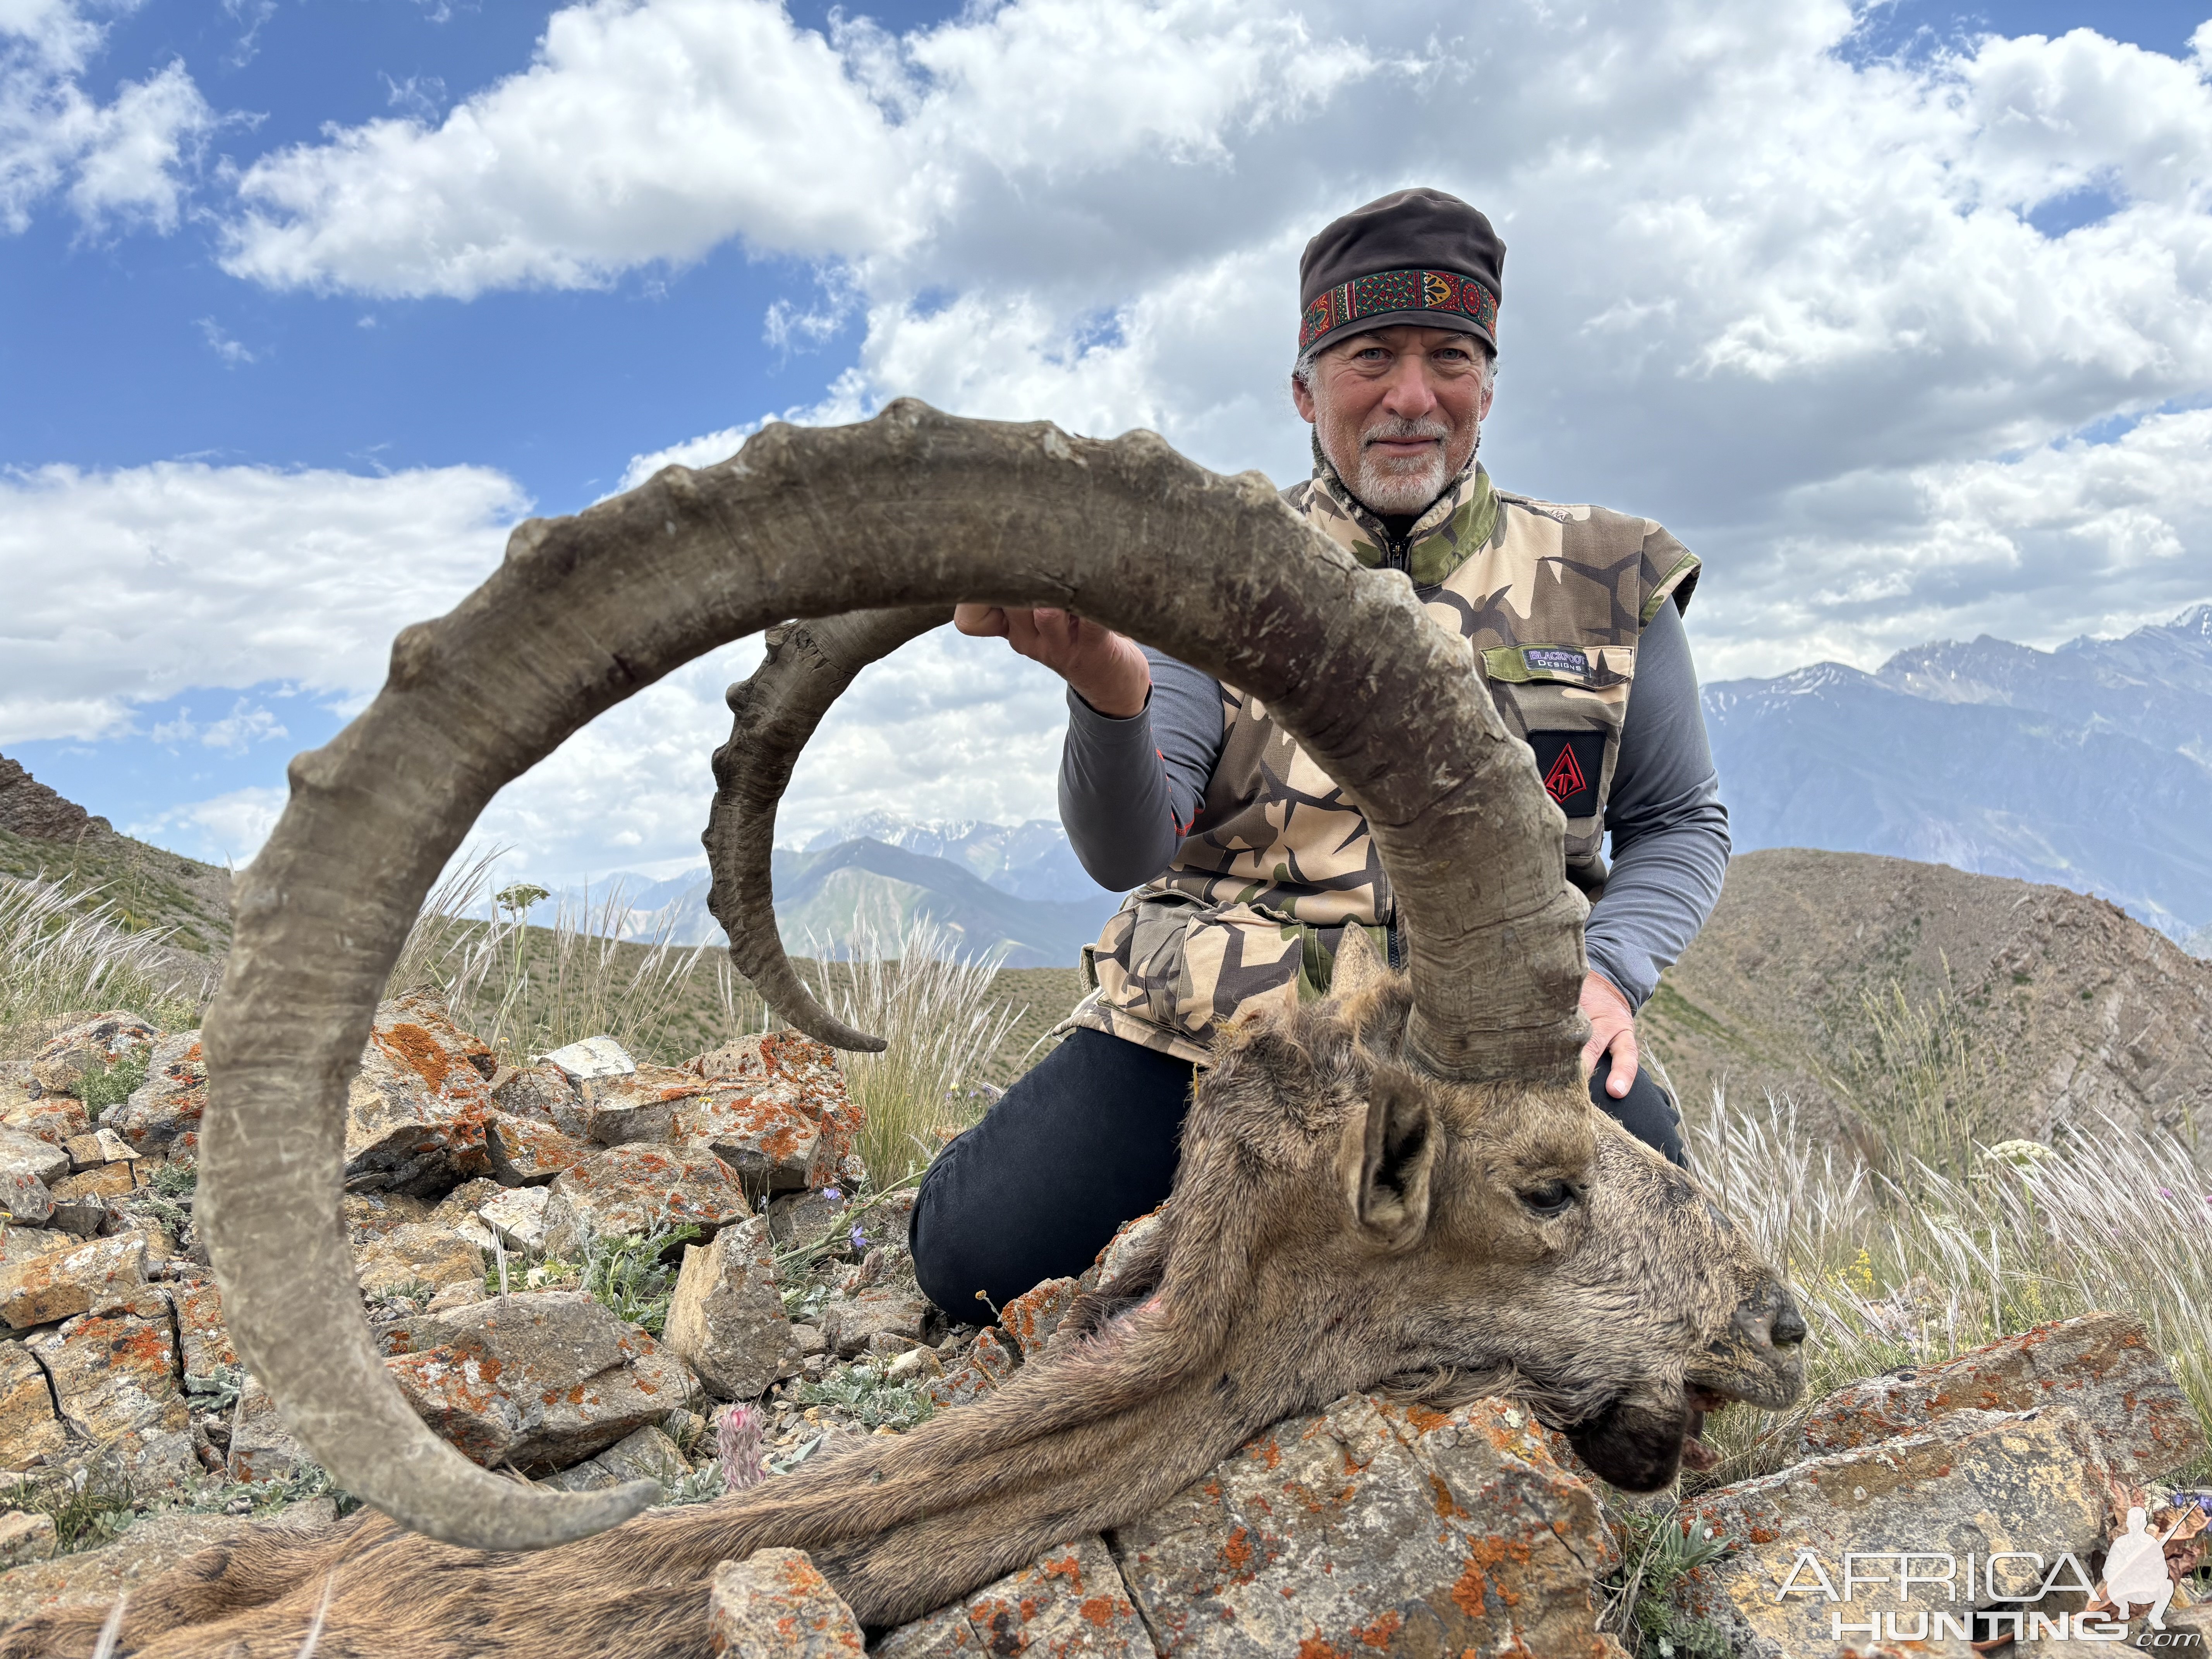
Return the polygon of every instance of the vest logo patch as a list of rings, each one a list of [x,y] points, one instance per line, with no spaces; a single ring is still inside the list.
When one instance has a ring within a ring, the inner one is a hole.
[[[1524,648],[1522,654],[1528,667],[1533,671],[1587,676],[1590,673],[1590,665],[1587,653],[1573,648],[1531,647]]]
[[[1595,731],[1531,732],[1528,737],[1545,790],[1569,819],[1588,817],[1598,809],[1596,781],[1602,767],[1605,733]]]

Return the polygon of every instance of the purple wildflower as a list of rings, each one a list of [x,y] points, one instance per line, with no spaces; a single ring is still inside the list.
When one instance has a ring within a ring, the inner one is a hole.
[[[843,1196],[841,1188],[832,1186],[824,1188],[820,1191],[823,1197],[834,1203],[842,1203]]]
[[[849,1236],[852,1247],[857,1251],[865,1249],[866,1246],[862,1228],[859,1224],[854,1223],[850,1229]]]
[[[732,1404],[716,1415],[718,1457],[726,1494],[740,1492],[758,1484],[766,1477],[762,1452],[762,1424],[757,1413],[746,1405]]]

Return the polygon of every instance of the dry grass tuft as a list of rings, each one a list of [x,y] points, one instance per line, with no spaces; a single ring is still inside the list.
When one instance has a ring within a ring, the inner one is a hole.
[[[200,975],[181,977],[167,961],[167,930],[125,931],[114,909],[96,889],[80,892],[48,880],[0,879],[0,1054],[21,1053],[39,1041],[52,1021],[66,1013],[126,1009],[164,1030],[185,1029],[197,1023],[205,996]]]

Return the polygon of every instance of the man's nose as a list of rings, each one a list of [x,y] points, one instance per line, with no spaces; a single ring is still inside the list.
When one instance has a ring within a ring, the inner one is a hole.
[[[1425,360],[1418,355],[1401,356],[1394,366],[1382,404],[1388,413],[1399,419],[1417,419],[1425,416],[1437,407],[1437,399],[1428,380]]]

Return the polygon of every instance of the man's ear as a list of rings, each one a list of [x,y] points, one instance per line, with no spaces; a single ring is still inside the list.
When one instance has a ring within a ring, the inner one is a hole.
[[[1344,1001],[1384,977],[1389,969],[1362,927],[1356,923],[1346,923],[1342,929],[1331,973],[1328,994],[1334,1000]]]
[[[1439,1128],[1434,1108],[1425,1091],[1410,1077],[1386,1074],[1374,1076],[1364,1111],[1355,1111],[1345,1124],[1338,1167],[1356,1227],[1385,1249],[1400,1251],[1417,1243],[1427,1226],[1431,1206],[1431,1178],[1438,1149]]]

